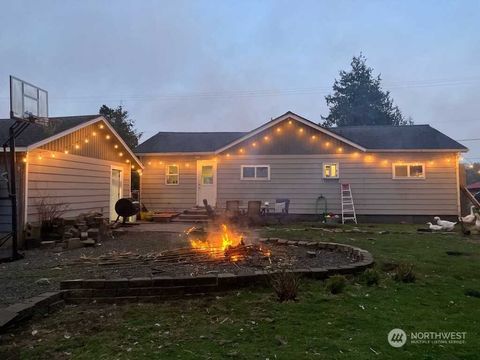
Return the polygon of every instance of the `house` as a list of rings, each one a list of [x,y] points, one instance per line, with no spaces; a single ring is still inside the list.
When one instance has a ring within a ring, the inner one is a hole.
[[[49,205],[61,204],[66,210],[62,217],[71,218],[85,212],[96,211],[111,219],[115,219],[114,204],[119,198],[130,196],[130,181],[132,168],[140,170],[143,166],[105,118],[99,115],[87,116],[51,117],[47,127],[32,123],[16,140],[18,215],[19,229],[23,229],[26,223],[35,223],[39,221],[39,205],[42,201]],[[0,181],[0,232],[7,233],[11,230],[11,204],[8,198],[7,181]],[[0,138],[3,144],[8,138],[8,131],[13,121],[9,119],[1,119],[0,124]],[[5,170],[5,157],[0,155],[0,162]]]
[[[145,166],[141,182],[141,199],[149,210],[183,210],[202,203],[203,199],[223,210],[227,200],[240,200],[244,207],[250,199],[273,203],[280,198],[290,198],[290,213],[310,215],[324,212],[325,206],[329,212],[341,213],[340,183],[351,184],[357,214],[365,219],[390,221],[401,218],[412,220],[419,216],[456,216],[459,211],[459,153],[469,150],[437,130],[427,125],[395,126],[357,126],[337,128],[324,128],[290,111],[249,132],[160,132],[138,146],[134,151]],[[317,202],[321,195],[327,201]]]

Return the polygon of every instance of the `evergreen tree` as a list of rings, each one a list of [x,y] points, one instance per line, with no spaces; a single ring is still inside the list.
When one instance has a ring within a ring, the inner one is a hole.
[[[143,134],[135,129],[135,121],[129,118],[128,111],[123,110],[123,106],[119,106],[116,108],[111,108],[103,104],[99,111],[99,114],[105,117],[107,120],[122,138],[128,146],[132,149],[138,146],[139,140]]]
[[[366,65],[366,58],[361,54],[357,57],[353,57],[351,64],[351,71],[347,72],[343,70],[339,72],[340,80],[335,79],[333,87],[334,93],[325,97],[330,112],[327,117],[321,117],[324,121],[321,125],[328,127],[337,126],[362,125],[409,125],[414,123],[410,118],[406,120],[397,106],[394,105],[392,100],[388,91],[383,91],[381,87],[381,76],[373,77],[373,69]]]

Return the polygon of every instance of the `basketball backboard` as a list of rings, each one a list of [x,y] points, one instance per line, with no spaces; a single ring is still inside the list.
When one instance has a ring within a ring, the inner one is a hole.
[[[10,117],[17,120],[27,120],[40,123],[48,118],[48,92],[36,86],[10,75]]]

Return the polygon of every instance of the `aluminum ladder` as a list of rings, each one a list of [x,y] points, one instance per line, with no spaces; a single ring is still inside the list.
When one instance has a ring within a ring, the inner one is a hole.
[[[353,220],[357,225],[357,221],[356,214],[350,184],[340,184],[341,190],[341,195],[342,217],[342,224],[345,224],[345,221],[349,220]]]

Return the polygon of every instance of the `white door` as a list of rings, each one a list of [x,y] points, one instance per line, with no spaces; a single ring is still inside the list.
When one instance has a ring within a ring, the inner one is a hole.
[[[203,206],[203,199],[207,199],[208,203],[212,206],[216,206],[217,181],[216,177],[217,173],[217,165],[215,160],[197,160],[197,206]]]
[[[122,196],[123,181],[122,176],[122,170],[113,168],[111,170],[111,174],[110,197],[110,220],[115,221],[118,215],[115,211],[115,204]]]

